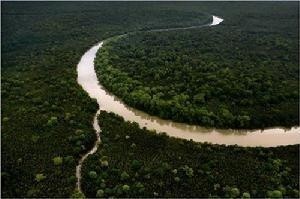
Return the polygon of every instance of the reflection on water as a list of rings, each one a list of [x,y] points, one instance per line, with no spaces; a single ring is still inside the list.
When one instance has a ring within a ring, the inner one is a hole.
[[[78,76],[78,82],[89,95],[91,98],[95,98],[100,106],[100,110],[105,110],[109,112],[113,112],[118,115],[122,116],[127,121],[137,122],[141,127],[145,127],[150,130],[155,130],[158,132],[165,132],[170,136],[186,139],[191,139],[198,142],[210,142],[216,144],[221,144],[232,145],[236,144],[242,146],[262,146],[267,147],[283,145],[300,144],[300,127],[295,127],[290,129],[274,128],[263,130],[239,130],[207,128],[197,126],[174,122],[156,117],[127,106],[123,102],[113,95],[105,90],[102,85],[99,84],[94,67],[94,60],[97,51],[102,49],[103,41],[93,47],[84,54],[77,68]],[[223,19],[213,16],[213,21],[210,26],[216,25],[222,22]]]

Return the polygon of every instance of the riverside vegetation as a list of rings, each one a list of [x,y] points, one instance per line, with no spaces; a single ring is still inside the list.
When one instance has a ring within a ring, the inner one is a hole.
[[[110,37],[138,30],[147,30],[155,28],[176,27],[184,27],[206,23],[208,18],[214,12],[226,15],[231,8],[235,11],[253,9],[257,4],[260,8],[297,7],[297,2],[282,2],[252,3],[220,2],[216,3],[194,2],[159,3],[153,2],[140,3],[136,2],[1,2],[2,25],[1,62],[1,103],[1,178],[2,182],[1,193],[2,197],[70,197],[74,191],[76,181],[75,174],[75,168],[78,158],[90,148],[95,140],[92,124],[93,117],[98,107],[95,101],[91,100],[76,82],[76,65],[85,51],[93,44]],[[262,193],[257,189],[256,195],[271,194],[277,195],[292,196],[298,193],[294,190],[298,183],[293,183],[298,175],[296,165],[298,155],[295,151],[295,146],[267,149],[260,149],[270,157],[269,162],[275,179],[267,180]],[[98,179],[101,170],[94,168],[94,155],[85,166],[85,171],[90,173],[91,179],[84,176],[84,190],[87,196],[94,196],[101,187],[90,185],[94,178]],[[177,176],[176,181],[184,182],[184,175],[192,175],[199,176],[197,167],[186,159],[183,155],[191,155],[182,153],[182,163],[175,164],[168,162],[182,176]],[[232,177],[227,181],[230,191],[241,196],[248,191],[250,195],[255,196],[255,187],[250,189],[248,179],[236,182]],[[224,186],[220,182],[215,184],[220,193],[212,192],[210,187],[203,195],[212,194],[221,195],[227,194],[219,186]],[[122,185],[122,191],[121,195],[133,189],[134,185],[128,182],[127,186]],[[231,154],[231,147],[222,146],[219,153]],[[104,189],[99,191],[98,196],[115,194]],[[106,115],[108,122],[121,120],[112,115]],[[112,166],[113,162],[104,158],[100,164]],[[186,141],[171,139],[177,147]],[[153,142],[160,142],[160,137],[153,137]],[[165,191],[161,189],[154,194],[162,195]],[[144,160],[137,158],[134,164],[138,164]],[[150,197],[152,189],[144,189]],[[143,191],[143,186],[148,187],[142,182],[138,185]],[[236,162],[232,167],[232,173],[235,167],[240,165]],[[161,178],[156,187],[168,182],[161,182]],[[213,150],[219,146],[210,145]],[[127,170],[127,174],[132,176],[131,171]],[[90,162],[91,170],[86,168]],[[128,178],[126,172],[122,178]],[[192,194],[187,191],[187,196]]]
[[[1,192],[3,197],[69,197],[75,188],[75,169],[78,157],[93,145],[95,138],[92,126],[93,117],[98,107],[96,102],[90,99],[77,82],[76,66],[84,52],[92,45],[103,39],[130,31],[155,27],[180,26],[192,25],[208,19],[209,16],[197,11],[191,11],[183,6],[163,2],[158,5],[154,3],[84,2],[2,2],[2,39],[1,96],[2,100],[1,109],[2,118],[1,133],[1,166],[2,186]]]
[[[96,67],[100,81],[105,87],[131,106],[160,117],[177,121],[208,126],[226,128],[242,128],[251,129],[278,126],[290,127],[298,124],[299,118],[299,71],[298,30],[298,8],[293,5],[274,6],[267,9],[263,5],[258,4],[242,11],[229,9],[219,13],[226,20],[217,26],[192,29],[161,32],[139,32],[106,41],[103,48],[98,52]]]
[[[229,197],[234,198],[267,197],[271,198],[282,197],[299,197],[298,187],[299,165],[298,166],[299,145],[271,148],[251,148],[234,146],[216,145],[205,143],[199,143],[169,137],[165,134],[142,129],[135,123],[125,122],[124,119],[114,114],[101,111],[99,120],[102,131],[100,135],[102,143],[96,154],[91,156],[83,165],[83,190],[87,197],[173,197]]]

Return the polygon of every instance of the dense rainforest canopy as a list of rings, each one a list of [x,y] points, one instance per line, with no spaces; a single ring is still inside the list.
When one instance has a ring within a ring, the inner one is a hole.
[[[221,10],[219,14],[225,21],[217,26],[192,29],[157,32],[138,32],[106,41],[104,48],[98,52],[97,63],[98,78],[104,86],[130,105],[136,107],[154,115],[173,120],[208,126],[227,128],[261,128],[275,126],[283,126],[290,127],[298,124],[299,96],[299,71],[298,30],[298,8],[291,4],[266,8],[264,4],[251,5],[245,9],[243,7]]]
[[[82,2],[1,2],[2,25],[1,30],[2,36],[1,95],[2,99],[1,110],[2,117],[1,134],[2,151],[1,155],[2,187],[1,191],[3,197],[69,197],[74,190],[76,181],[75,174],[75,168],[79,155],[91,147],[95,139],[92,124],[93,117],[97,109],[97,104],[82,89],[77,82],[76,66],[84,52],[92,45],[99,41],[109,37],[140,29],[158,28],[168,26],[183,26],[196,24],[199,20],[207,20],[209,16],[195,9],[191,9],[192,5],[184,6],[180,4],[162,3],[158,4],[154,3]],[[62,158],[62,164],[54,163],[58,160]]]
[[[299,170],[297,157],[299,153],[298,146],[292,146],[272,148],[252,148],[233,146],[215,145],[204,143],[199,143],[169,137],[165,134],[158,134],[154,132],[139,128],[136,123],[125,122],[122,118],[111,113],[101,112],[99,120],[102,129],[101,134],[102,143],[97,153],[86,161],[83,168],[83,190],[87,197],[159,197],[197,197],[205,197],[258,198],[273,197],[277,194],[286,197],[298,197],[298,183]]]
[[[95,113],[98,108],[96,102],[89,97],[77,83],[77,77],[76,66],[84,52],[92,45],[100,41],[113,36],[135,31],[169,27],[182,27],[206,23],[211,15],[209,14],[227,12],[231,9],[236,10],[246,10],[255,4],[251,3],[219,2],[215,3],[195,2],[177,2],[173,3],[163,2],[47,2],[1,2],[1,116],[1,196],[5,198],[10,197],[58,197],[63,198],[71,196],[75,188],[76,179],[75,170],[78,158],[91,147],[95,139],[92,122]],[[280,193],[287,196],[297,194],[293,189],[297,187],[296,180],[298,175],[296,165],[298,155],[293,147],[280,147],[282,148],[261,149],[270,162],[276,176],[286,175],[290,178],[281,177],[277,178],[259,194],[263,195],[268,190],[269,194]],[[257,3],[261,8],[298,6],[297,2],[291,3],[270,2],[266,3]],[[236,194],[235,183],[241,184],[238,188],[241,193],[247,191],[253,195],[252,190],[242,184],[248,180],[238,182],[228,180],[228,187]],[[187,165],[192,168],[195,175],[199,175],[192,164],[183,159],[182,164],[172,165],[180,168],[179,172],[186,171],[191,174],[190,169],[180,165]],[[91,157],[91,167],[87,167],[93,179],[98,178],[99,172],[94,166],[94,157]],[[87,185],[92,182],[85,180],[85,187],[90,186],[91,190],[87,192],[88,197],[101,188]],[[114,116],[106,115],[107,122],[121,120]],[[104,161],[100,164],[112,166],[112,162]],[[203,193],[217,194],[210,189]],[[182,141],[172,140],[177,145],[181,145]],[[133,189],[127,185],[124,190]],[[122,174],[124,179],[128,178],[126,174]],[[177,176],[180,181],[184,181],[182,177]],[[213,149],[218,146],[209,145]],[[146,186],[139,183],[138,187]],[[135,131],[142,131],[134,127]],[[156,194],[163,194],[160,190]],[[222,191],[219,195],[226,194]],[[280,165],[278,170],[276,165]]]

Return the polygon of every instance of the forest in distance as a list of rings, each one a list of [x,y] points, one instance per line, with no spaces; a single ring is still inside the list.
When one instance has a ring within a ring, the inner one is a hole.
[[[236,145],[231,146],[197,142],[170,137],[164,133],[142,128],[136,122],[130,122],[114,113],[102,111],[96,120],[101,129],[100,136],[101,142],[95,153],[88,156],[82,164],[81,177],[81,190],[77,186],[78,178],[76,171],[79,161],[95,147],[95,115],[101,106],[83,88],[77,81],[78,75],[76,68],[85,52],[100,41],[104,41],[103,47],[98,52],[95,61],[95,70],[99,81],[106,89],[132,107],[158,117],[184,123],[223,129],[260,129],[278,126],[288,128],[299,125],[299,32],[299,2],[6,2],[1,3],[1,197],[6,198],[139,198],[184,197],[226,198],[299,198],[299,144],[273,147],[243,147]],[[154,29],[197,26],[211,22],[213,14],[225,20],[217,26],[192,29],[160,32],[148,32]]]

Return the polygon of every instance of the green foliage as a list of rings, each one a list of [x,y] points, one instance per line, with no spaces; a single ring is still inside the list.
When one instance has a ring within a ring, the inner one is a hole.
[[[58,123],[57,117],[52,116],[48,121],[47,124],[48,126],[52,126]]]
[[[194,175],[193,169],[186,165],[181,169],[185,172],[186,176],[191,177],[195,176]]]
[[[121,177],[122,182],[123,181],[129,179],[130,177],[128,173],[124,171],[123,173],[122,171]]]
[[[96,197],[98,189],[102,189],[105,197],[149,198],[153,197],[184,198],[214,197],[229,198],[249,198],[250,194],[254,198],[264,198],[270,188],[285,191],[284,197],[293,197],[299,184],[298,180],[299,168],[298,160],[299,152],[298,145],[272,148],[249,148],[234,146],[214,145],[206,143],[197,143],[190,141],[173,138],[140,128],[134,123],[126,122],[120,117],[114,114],[101,111],[99,118],[101,129],[101,139],[103,143],[95,154],[91,155],[83,165],[82,188],[87,197]],[[98,163],[109,159],[110,163],[109,167],[103,167]],[[92,179],[88,176],[90,171],[94,171],[98,174],[96,179]],[[116,134],[125,139],[126,135],[130,136],[130,141],[123,139],[114,139]],[[130,190],[123,189],[123,185],[128,185]],[[130,145],[131,141],[135,143],[134,149]]]
[[[198,80],[197,87],[202,84],[201,91],[192,94],[187,88],[185,93],[177,96],[182,86],[175,84],[165,92],[164,85],[171,85],[163,82],[161,86],[139,86],[139,81],[133,81],[134,87],[129,85],[118,86],[120,93],[127,93],[134,102],[146,107],[151,97],[151,106],[163,110],[161,114],[167,118],[170,112],[175,118],[190,111],[185,108],[178,112],[178,107],[191,104],[194,94],[206,94],[195,98],[196,105],[212,102],[216,95],[222,94],[219,88],[212,92],[208,85],[220,87],[226,92],[226,83],[230,88],[230,82],[219,82],[214,79],[225,80],[234,70],[243,77],[247,88],[235,93],[250,97],[239,101],[241,97],[228,100],[267,114],[260,118],[250,116],[255,114],[248,110],[240,114],[239,124],[245,128],[256,120],[258,127],[260,123],[287,124],[294,123],[298,94],[298,86],[294,86],[297,73],[293,70],[296,65],[290,64],[298,56],[298,52],[291,49],[295,34],[298,23],[288,19],[293,18],[298,2],[266,2],[258,3],[218,2],[218,4],[207,2],[158,2],[112,2],[1,2],[2,41],[1,46],[1,111],[2,115],[1,132],[1,173],[3,171],[1,193],[2,198],[21,198],[25,197],[46,198],[67,198],[73,193],[76,182],[74,179],[76,163],[80,155],[92,147],[95,137],[91,122],[98,107],[97,103],[88,96],[77,82],[76,66],[82,55],[91,45],[109,37],[137,30],[170,27],[182,27],[203,24],[211,20],[211,15],[202,13],[217,13],[225,19],[223,26],[232,22],[230,32],[219,29],[220,33],[214,28],[215,33],[205,32],[202,28],[197,37],[205,39],[199,43],[207,48],[203,51],[211,51],[216,55],[215,48],[210,48],[212,42],[209,38],[226,38],[226,43],[236,44],[236,40],[246,40],[249,35],[237,29],[243,24],[250,29],[261,16],[257,14],[263,11],[264,23],[257,28],[262,31],[254,40],[255,47],[266,46],[271,49],[258,48],[259,54],[263,61],[244,66],[251,67],[246,73],[239,73],[239,69],[244,68],[241,60],[241,66],[232,65],[228,71],[222,69],[220,74]],[[121,137],[129,135],[133,148],[127,143],[125,152],[116,147],[113,154],[109,145],[103,146],[117,160],[129,157],[130,161],[116,171],[116,162],[110,160],[108,168],[99,166],[99,156],[93,165],[100,167],[87,170],[86,178],[90,170],[101,171],[95,182],[101,177],[108,179],[114,175],[119,180],[120,172],[131,168],[131,160],[136,159],[143,162],[137,178],[135,172],[129,171],[130,176],[134,176],[135,181],[128,184],[132,190],[127,195],[167,196],[171,193],[175,196],[199,196],[199,190],[205,197],[213,192],[208,188],[203,190],[195,180],[191,190],[185,187],[167,186],[170,193],[164,193],[158,185],[160,181],[174,182],[174,175],[166,171],[165,178],[161,179],[152,172],[162,165],[156,162],[169,162],[175,169],[187,164],[194,169],[194,177],[188,179],[178,170],[183,185],[188,181],[200,176],[195,158],[201,156],[200,161],[202,166],[211,159],[221,159],[224,155],[228,160],[221,170],[228,185],[238,184],[233,180],[229,167],[237,175],[241,176],[246,188],[239,187],[242,193],[251,186],[247,183],[250,178],[244,175],[257,165],[265,165],[247,153],[249,161],[231,158],[231,148],[219,152],[223,156],[212,153],[210,157],[205,149],[190,150],[188,143],[184,142],[184,151],[177,151],[179,146],[169,150],[167,154],[160,152],[165,146],[166,138],[152,138],[149,143],[135,137],[129,131]],[[264,197],[267,191],[266,184],[272,184],[275,190],[280,183],[286,188],[287,196],[296,197],[298,182],[293,182],[298,175],[296,161],[298,154],[293,147],[281,148],[262,150],[265,155],[259,156],[264,162],[269,150],[275,151],[272,158],[286,160],[276,173],[276,183],[270,180],[270,167],[264,167],[266,171],[257,170],[253,178],[258,179],[254,188],[258,192],[252,196]],[[205,56],[194,59],[196,67],[200,65],[199,60],[206,60],[201,66],[206,65],[204,73],[209,73],[220,68],[215,58],[206,52]],[[202,123],[210,125],[217,123],[214,111],[202,107],[195,110]],[[269,66],[271,61],[276,72],[280,68],[281,72],[278,77],[276,73],[266,81],[261,77],[268,76],[269,70],[264,71],[263,75],[255,76],[253,66]],[[171,73],[153,68],[155,75],[145,74],[150,83],[155,76],[157,82]],[[173,41],[172,34],[160,34],[161,40],[156,40],[160,47],[169,45],[168,41]],[[188,56],[179,56],[171,50],[169,51],[181,60],[182,65],[191,65],[190,61],[194,54],[187,51]],[[58,172],[52,160],[58,153],[63,159],[63,172]],[[103,190],[107,196],[114,196],[114,188],[118,184],[112,180],[113,188],[109,182]],[[210,179],[205,172],[211,172],[218,176],[215,166],[210,166],[211,171],[202,172],[203,184],[210,184]],[[258,101],[262,104],[272,104],[263,108],[251,106],[253,102],[252,96],[262,96]],[[234,50],[231,56],[237,56],[243,48],[239,46],[227,45]],[[94,183],[88,192],[94,197],[100,185]],[[36,181],[34,176],[42,171],[47,180]],[[166,95],[174,96],[173,105],[165,102]],[[239,118],[232,108],[235,104],[225,107],[233,116]],[[236,165],[246,165],[247,172],[240,173],[241,168],[235,170]],[[147,172],[142,169],[150,161],[153,166]],[[264,53],[272,52],[274,56],[270,62]],[[191,42],[197,44],[195,34],[191,31]],[[169,61],[170,56],[166,52],[164,61],[167,67]],[[144,188],[134,188],[139,181],[143,184]],[[278,89],[274,88],[275,82],[282,82]],[[150,50],[146,57],[156,57]],[[149,179],[153,179],[154,187],[150,188]],[[186,45],[190,45],[184,35],[182,39]],[[121,142],[123,139],[113,141],[113,136],[108,142]],[[154,62],[161,69],[160,59]],[[276,13],[275,17],[267,17],[270,13]],[[148,151],[141,150],[141,142]],[[252,20],[245,20],[242,15],[246,15]],[[257,87],[259,92],[248,92]],[[189,68],[179,66],[178,71]],[[68,161],[66,157],[73,157],[74,161]],[[266,183],[260,181],[262,173]],[[215,102],[209,106],[218,108]],[[231,92],[221,97],[232,96]],[[290,75],[290,79],[286,81],[286,74]],[[246,59],[241,53],[238,58]],[[235,64],[237,57],[231,57]],[[178,161],[176,154],[183,158]],[[78,196],[83,197],[82,193],[76,192]],[[238,37],[231,37],[239,32]],[[212,146],[212,151],[219,149]],[[217,182],[224,182],[219,177]],[[116,158],[117,153],[123,156]],[[154,53],[162,51],[158,48]],[[254,80],[252,74],[259,79]],[[135,99],[136,94],[141,100]],[[233,38],[230,43],[227,38]],[[138,58],[132,57],[132,62]],[[273,115],[279,116],[274,120]],[[241,9],[245,11],[241,16]],[[149,43],[151,50],[153,45]],[[205,85],[201,81],[209,83]],[[114,130],[110,132],[120,133]]]
[[[237,198],[240,194],[240,192],[238,188],[235,187],[231,189],[230,192],[230,197]]]
[[[103,198],[104,196],[104,191],[101,189],[97,191],[96,197],[99,198]]]
[[[133,160],[131,166],[133,170],[139,170],[141,167],[141,163],[137,160]]]
[[[79,198],[84,199],[85,197],[85,195],[80,191],[76,189],[72,194],[70,197],[71,198]]]
[[[177,182],[181,181],[180,180],[180,178],[178,177],[174,177],[174,180]]]
[[[40,182],[46,179],[46,176],[43,174],[36,174],[35,180],[38,182]]]
[[[64,157],[64,162],[67,164],[73,164],[75,162],[73,157],[71,156],[68,156]]]
[[[161,2],[159,7],[157,3],[144,2],[7,2],[1,2],[1,29],[2,33],[1,52],[1,111],[2,115],[1,136],[1,170],[9,175],[2,177],[1,196],[5,198],[21,198],[26,197],[28,190],[34,190],[34,197],[41,198],[66,198],[70,196],[74,189],[76,181],[68,180],[70,176],[74,175],[76,163],[80,155],[92,147],[95,139],[94,131],[91,122],[98,107],[96,101],[91,99],[78,83],[76,66],[84,52],[92,45],[106,38],[135,30],[167,27],[195,25],[211,20],[209,15],[201,13],[199,4],[196,8],[189,8],[184,6]],[[57,168],[53,166],[52,158],[58,154],[62,157],[72,156],[75,160],[63,165],[63,172],[58,172]],[[47,180],[39,182],[39,187],[35,189],[37,183],[29,177],[39,173],[41,168],[47,177]],[[23,158],[22,164],[17,162],[18,158]],[[37,141],[32,135],[40,136]],[[117,9],[119,14],[115,15]]]
[[[9,118],[7,117],[3,117],[2,121],[5,122],[9,121]]]
[[[26,196],[30,198],[35,198],[40,194],[40,190],[36,189],[30,189],[29,191],[28,189]]]
[[[89,177],[92,179],[96,179],[97,177],[97,173],[94,171],[90,171],[89,173]]]
[[[108,167],[109,165],[108,161],[107,160],[103,160],[102,162],[101,160],[101,166],[104,167]]]
[[[244,199],[249,198],[250,198],[250,194],[248,192],[244,192],[242,195],[242,198],[246,198]]]
[[[267,192],[267,196],[270,198],[282,198],[283,196],[281,191],[277,190],[272,190],[274,191],[269,191]]]
[[[124,185],[123,184],[122,189],[124,192],[128,192],[130,190],[130,186],[128,185]]]
[[[296,28],[298,24],[297,9],[290,4],[281,5],[274,3],[259,4],[250,3],[246,4],[240,3],[234,5],[224,3],[223,9],[219,10],[220,2],[214,6],[225,20],[219,26],[169,31],[139,32],[107,41],[99,52],[96,59],[96,69],[98,77],[103,85],[129,105],[160,117],[182,122],[224,128],[263,128],[273,126],[284,126],[289,127],[298,125],[299,116],[298,112],[299,102],[299,70],[298,63],[299,59],[298,40]],[[263,20],[265,25],[261,26]]]
[[[63,161],[63,158],[58,156],[58,157],[53,158],[53,162],[55,166],[62,165]]]

